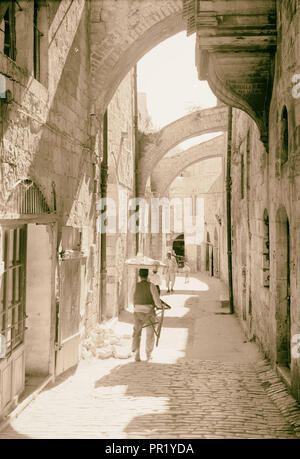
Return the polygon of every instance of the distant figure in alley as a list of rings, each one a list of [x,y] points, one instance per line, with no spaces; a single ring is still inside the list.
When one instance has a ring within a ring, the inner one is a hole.
[[[139,272],[140,282],[137,283],[134,295],[134,326],[132,344],[132,352],[135,353],[135,361],[141,361],[140,352],[140,348],[141,336],[143,327],[146,327],[146,353],[147,361],[151,360],[152,352],[154,347],[156,319],[155,308],[161,308],[162,306],[157,287],[153,283],[148,281],[148,276],[149,272],[148,269],[140,269]]]
[[[152,270],[152,272],[149,276],[149,281],[156,285],[159,295],[160,293],[161,278],[158,270],[159,270],[160,263],[158,262],[156,262]]]
[[[164,262],[167,266],[166,271],[166,277],[167,293],[172,292],[174,292],[174,287],[176,276],[177,268],[177,264],[176,259],[172,254],[171,252],[167,252],[167,257]]]

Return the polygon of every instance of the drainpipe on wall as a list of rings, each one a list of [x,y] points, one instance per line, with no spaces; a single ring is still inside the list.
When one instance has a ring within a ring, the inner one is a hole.
[[[134,109],[133,120],[134,133],[135,145],[135,194],[136,198],[139,198],[138,176],[139,174],[139,149],[138,126],[138,103],[137,80],[137,65],[135,65],[134,68],[133,79],[134,77],[134,104],[133,111]],[[139,251],[139,230],[136,234],[136,253],[140,252]],[[136,211],[139,213],[139,206],[137,205]]]
[[[228,264],[228,275],[229,293],[230,313],[233,314],[234,312],[233,291],[232,272],[232,244],[231,221],[231,187],[232,183],[231,178],[231,164],[232,142],[232,107],[229,107],[228,118],[228,134],[227,157],[227,165],[226,188],[227,210],[227,242]]]
[[[100,281],[101,295],[101,321],[106,320],[106,283],[107,279],[106,258],[106,232],[101,230],[101,266],[100,275],[101,283]],[[101,198],[106,200],[107,192],[107,187],[108,165],[108,122],[107,111],[106,111],[103,118],[103,158],[101,164]],[[106,204],[101,211],[101,222],[103,213],[107,210]]]

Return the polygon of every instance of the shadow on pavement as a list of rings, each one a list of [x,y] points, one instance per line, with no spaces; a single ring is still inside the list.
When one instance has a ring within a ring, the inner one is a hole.
[[[12,428],[10,424],[9,426],[9,430],[5,433],[0,431],[0,438],[1,440],[18,439],[31,439],[31,437],[24,435],[17,431]]]
[[[108,374],[95,382],[95,390],[103,387],[126,386],[125,395],[129,400],[140,396],[142,409],[139,414],[137,408],[133,412],[122,432],[127,433],[127,438],[274,438],[293,438],[294,434],[289,424],[284,419],[272,425],[272,417],[279,415],[272,402],[267,396],[253,369],[248,366],[209,361],[202,362],[184,362],[169,364],[143,362],[139,363],[131,362],[120,366],[114,369]],[[263,399],[263,409],[259,407]]]

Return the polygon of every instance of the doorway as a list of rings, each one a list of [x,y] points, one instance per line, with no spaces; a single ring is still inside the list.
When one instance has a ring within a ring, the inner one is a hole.
[[[54,326],[52,309],[53,291],[52,277],[53,243],[53,231],[52,224],[41,225],[17,222],[9,222],[1,227],[1,248],[2,271],[0,281],[1,292],[0,315],[0,334],[5,337],[5,352],[0,362],[0,386],[1,390],[0,405],[0,415],[3,415],[11,410],[18,400],[19,396],[30,393],[48,375],[54,373],[54,341],[53,330]]]
[[[172,247],[176,257],[177,263],[179,267],[183,267],[184,266],[185,252],[185,247],[184,234],[180,234],[173,242],[173,243]]]
[[[25,304],[26,252],[26,241],[27,227],[23,224],[15,224],[9,223],[1,226],[0,238],[1,242],[0,246],[1,264],[0,289],[0,333],[4,344],[1,349],[0,372],[0,416],[9,411],[17,398],[23,392],[25,383],[24,363],[25,359],[24,347],[25,333]]]
[[[53,255],[53,232],[52,225],[32,224],[27,224],[27,252],[26,275],[26,303],[27,327],[25,345],[25,370],[27,375],[47,375],[53,372],[54,357],[53,353],[54,349],[52,294],[54,288],[53,281],[53,267],[52,263]]]

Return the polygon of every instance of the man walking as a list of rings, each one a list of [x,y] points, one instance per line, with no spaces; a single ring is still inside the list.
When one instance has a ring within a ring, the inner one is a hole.
[[[152,272],[149,276],[149,281],[155,285],[156,285],[159,295],[160,293],[160,289],[161,279],[158,271],[160,264],[159,262],[156,262],[154,265]]]
[[[177,263],[175,258],[170,251],[167,254],[167,259],[166,257],[165,264],[167,265],[166,272],[166,278],[167,292],[174,292],[174,289],[173,289],[175,281],[177,269]]]
[[[139,276],[141,281],[137,283],[134,295],[134,325],[132,345],[132,350],[135,354],[135,361],[141,361],[140,354],[140,345],[142,330],[145,325],[146,330],[146,354],[147,360],[150,360],[154,346],[155,336],[155,323],[156,321],[155,308],[160,308],[162,307],[157,288],[154,284],[148,281],[148,269],[139,269]]]

